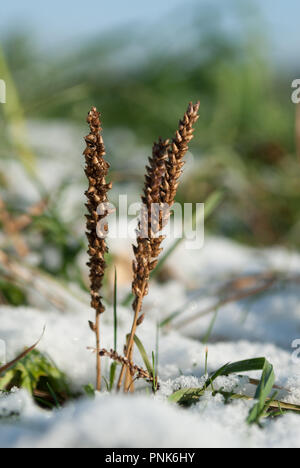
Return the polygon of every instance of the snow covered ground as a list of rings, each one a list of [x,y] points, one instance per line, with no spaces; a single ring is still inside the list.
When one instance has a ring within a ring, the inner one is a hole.
[[[230,278],[269,271],[279,271],[284,279],[300,275],[300,256],[282,249],[256,250],[242,247],[223,239],[208,238],[203,249],[198,252],[178,249],[169,261],[169,266],[178,275],[165,284],[153,284],[146,302],[147,317],[138,333],[149,354],[155,349],[156,323],[176,310],[183,309],[172,325],[161,333],[159,348],[159,375],[162,389],[154,396],[145,394],[141,389],[133,396],[101,394],[94,400],[83,398],[51,413],[43,411],[35,406],[24,390],[0,396],[0,447],[300,447],[300,416],[291,414],[273,421],[266,421],[264,430],[248,426],[245,422],[252,401],[238,401],[226,406],[221,396],[214,397],[208,394],[190,409],[183,409],[167,402],[167,396],[180,387],[200,385],[204,372],[206,346],[200,342],[210,326],[213,314],[209,314],[184,327],[175,329],[182,319],[205,309],[216,301],[216,285],[221,285]],[[289,389],[290,393],[282,392],[281,398],[288,402],[300,404],[300,362],[292,358],[294,340],[300,339],[300,295],[297,283],[283,283],[249,300],[230,303],[219,308],[209,344],[209,371],[213,371],[228,362],[264,356],[274,365],[277,384]],[[74,389],[79,390],[84,385],[94,381],[94,356],[86,348],[95,344],[86,322],[94,316],[88,305],[88,297],[82,296],[80,300],[64,290],[64,313],[48,306],[14,308],[5,306],[0,307],[1,324],[0,338],[6,342],[8,359],[13,358],[22,348],[35,342],[46,323],[46,332],[38,348],[53,358],[59,368],[67,374]],[[130,309],[119,306],[118,351],[122,352],[124,336],[129,330],[132,315]],[[111,349],[113,341],[113,312],[109,308],[104,317],[102,332],[102,346]],[[246,379],[231,378],[220,378],[216,385],[231,389],[238,383],[242,391],[253,393],[253,389]],[[62,294],[61,287],[49,282],[48,288],[57,296]],[[5,415],[12,411],[21,415],[16,421],[6,420]],[[142,364],[140,356],[135,353],[135,362]],[[106,358],[104,367],[107,374],[109,362]],[[259,379],[259,372],[250,375]]]

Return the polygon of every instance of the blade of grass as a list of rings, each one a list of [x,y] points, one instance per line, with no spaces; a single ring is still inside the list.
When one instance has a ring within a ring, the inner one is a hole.
[[[86,395],[90,398],[94,398],[95,396],[95,390],[94,385],[90,383],[90,384],[84,386],[83,388]]]
[[[51,394],[52,397],[55,403],[56,408],[59,409],[61,408],[61,405],[60,405],[56,395],[49,382],[46,383],[48,384],[46,384],[50,394]]]
[[[298,405],[286,403],[281,401],[275,400],[271,398],[267,398],[267,402],[268,408],[269,408],[276,410],[280,410],[275,412],[282,415],[285,413],[281,410],[283,409],[287,410],[286,411],[286,412],[290,411],[291,412],[300,413],[300,406]],[[217,392],[221,394],[226,398],[236,400],[241,399],[251,401],[255,400],[254,399],[254,398],[247,395],[230,393],[222,391]]]
[[[214,212],[219,206],[221,203],[224,197],[224,192],[219,190],[217,190],[208,196],[208,197],[205,202],[205,220],[207,220]]]
[[[217,209],[221,202],[224,196],[224,192],[220,191],[215,191],[209,196],[205,202],[204,215],[204,220],[207,220],[213,212]],[[185,239],[184,235],[182,238],[178,239],[171,245],[169,249],[166,250],[164,255],[162,255],[156,267],[152,273],[150,278],[155,278],[162,268],[170,256]],[[124,307],[128,306],[133,300],[133,296],[130,292],[125,298],[122,303]],[[195,214],[193,217],[193,225],[195,222]]]
[[[205,387],[209,386],[211,381],[213,381],[220,376],[227,376],[235,373],[239,373],[252,371],[256,371],[263,370],[265,365],[268,361],[263,357],[261,358],[257,358],[246,360],[236,362],[231,364],[229,363],[222,367],[213,374],[206,382]]]
[[[107,378],[103,376],[103,379],[105,383],[107,392],[111,391],[110,390],[110,385],[107,379],[105,379]]]
[[[210,323],[207,331],[202,341],[205,346],[208,342],[210,338],[216,321],[218,314],[218,310],[217,307]]]
[[[239,374],[243,372],[255,371],[264,370],[267,362],[271,366],[265,358],[256,358],[254,359],[240,361],[231,364],[229,363],[225,365],[219,369],[208,378],[203,388],[186,389],[182,389],[170,396],[169,399],[170,401],[180,403],[181,399],[191,398],[198,401],[200,397],[207,388],[220,376],[227,376],[235,373]]]
[[[159,345],[160,333],[160,329],[159,324],[157,321],[156,332],[156,370],[158,370],[159,358]]]
[[[206,348],[205,353],[205,376],[208,375],[208,348]]]
[[[117,366],[118,366],[117,362],[113,362],[110,367],[110,375],[109,388],[111,392],[113,390],[116,374]]]
[[[269,290],[274,286],[275,280],[270,280],[265,284],[256,288],[249,290],[239,292],[230,297],[224,299],[220,299],[217,303],[199,312],[197,312],[193,315],[183,320],[176,325],[175,329],[179,329],[189,325],[193,322],[213,312],[218,308],[218,309],[230,303],[245,300],[253,297],[265,292]],[[175,312],[165,319],[164,323],[168,323],[179,315],[184,311],[180,310]]]
[[[52,410],[52,409],[56,406],[46,400],[43,399],[39,397],[36,397],[34,398],[36,402],[40,403],[41,405],[46,406]]]
[[[247,421],[249,424],[258,423],[264,412],[266,401],[268,397],[272,390],[273,386],[275,382],[275,375],[273,367],[267,360],[265,360],[263,368],[262,376],[255,395],[255,399],[258,401],[251,410],[248,417]]]
[[[273,402],[276,401],[276,397],[278,396],[278,391],[275,391],[269,400],[267,399],[263,410],[262,417],[267,418],[269,415],[268,410],[270,409]]]
[[[223,198],[223,192],[219,191],[214,191],[208,198],[205,202],[204,215],[205,222],[213,212],[214,212],[221,202]],[[152,274],[152,278],[156,276],[159,273],[171,254],[176,250],[181,243],[185,240],[185,236],[182,236],[182,238],[178,239],[171,245],[169,249],[167,249],[164,255],[162,255],[155,269]],[[193,226],[196,221],[195,214],[193,216]]]
[[[145,365],[149,374],[152,375],[153,368],[151,363],[148,357],[145,349],[142,343],[139,338],[135,335],[134,339],[136,346],[137,346]],[[127,338],[128,340],[128,337]]]

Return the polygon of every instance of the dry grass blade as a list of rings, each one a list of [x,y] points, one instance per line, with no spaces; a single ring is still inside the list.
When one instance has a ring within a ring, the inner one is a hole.
[[[87,236],[89,244],[89,254],[90,260],[88,264],[90,271],[91,306],[95,309],[96,315],[96,319],[94,324],[90,323],[90,327],[95,333],[96,337],[97,359],[97,378],[96,387],[98,391],[101,389],[101,361],[99,352],[100,350],[100,316],[105,311],[100,293],[102,285],[104,273],[106,265],[104,257],[108,250],[106,245],[105,236],[108,230],[106,222],[102,228],[101,223],[108,214],[106,205],[108,201],[107,193],[111,188],[111,183],[106,184],[106,178],[110,165],[103,159],[106,153],[101,133],[102,132],[100,119],[100,115],[94,106],[88,115],[87,121],[90,127],[90,133],[85,139],[87,146],[84,152],[86,163],[85,172],[89,182],[89,187],[86,193],[88,201],[86,205],[89,213],[86,215],[87,221]]]
[[[198,114],[200,103],[194,105],[190,103],[184,117],[179,123],[179,127],[171,144],[168,139],[154,144],[153,150],[146,173],[144,192],[142,197],[143,207],[137,233],[137,246],[134,246],[135,261],[133,263],[133,272],[134,276],[132,290],[135,298],[133,303],[134,317],[130,335],[126,349],[126,356],[131,362],[133,353],[134,339],[137,327],[144,321],[144,315],[141,311],[143,300],[148,293],[150,272],[157,266],[157,259],[162,250],[161,243],[164,237],[158,234],[169,220],[171,206],[173,205],[184,163],[183,159],[188,149],[188,145],[193,137],[193,126],[199,118]],[[134,387],[128,371],[125,381],[125,391]],[[125,370],[124,364],[118,382],[118,389],[121,388]],[[152,214],[157,211],[157,207],[161,207],[158,216]]]

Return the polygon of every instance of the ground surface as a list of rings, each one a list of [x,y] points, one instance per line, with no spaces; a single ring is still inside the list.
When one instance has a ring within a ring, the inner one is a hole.
[[[161,333],[159,348],[159,372],[161,389],[154,397],[141,389],[133,396],[127,397],[104,393],[91,400],[83,398],[51,413],[43,411],[35,406],[25,391],[16,391],[8,396],[0,395],[0,447],[260,447],[300,447],[300,415],[290,414],[273,421],[266,420],[264,429],[248,426],[244,421],[253,402],[239,401],[225,406],[222,397],[208,395],[190,409],[182,409],[167,402],[167,396],[183,386],[199,386],[203,380],[205,357],[205,345],[201,343],[211,323],[212,313],[184,327],[174,328],[184,319],[214,304],[216,300],[216,291],[231,278],[244,275],[280,271],[282,278],[274,287],[250,300],[235,302],[220,307],[209,341],[208,367],[211,372],[228,362],[264,356],[274,365],[277,384],[289,389],[290,393],[282,392],[281,399],[300,405],[300,363],[292,359],[292,342],[300,337],[300,295],[297,282],[285,280],[300,275],[300,256],[280,249],[261,251],[243,248],[224,239],[206,239],[205,248],[198,252],[179,249],[169,261],[170,270],[178,272],[168,283],[153,286],[146,302],[147,318],[138,333],[149,354],[155,349],[156,323],[176,310],[183,310],[172,325]],[[88,297],[63,291],[61,286],[51,281],[46,288],[64,301],[63,312],[46,305],[26,308],[0,307],[1,323],[0,338],[6,342],[8,359],[13,358],[22,348],[35,342],[46,323],[46,332],[39,346],[40,350],[49,353],[60,369],[66,372],[73,388],[78,391],[86,384],[94,381],[94,356],[85,348],[95,345],[86,321],[94,316],[88,305]],[[130,328],[131,310],[119,306],[118,348],[121,353],[125,334]],[[252,394],[254,390],[247,379],[220,378],[216,385],[229,390],[238,385],[238,390]],[[113,341],[113,326],[112,309],[106,312],[102,330],[103,346],[111,349]],[[14,420],[7,420],[2,417],[12,411],[20,415]],[[106,374],[110,362],[105,359],[104,365]],[[135,362],[142,364],[140,357],[136,353]],[[259,372],[250,376],[259,378]]]

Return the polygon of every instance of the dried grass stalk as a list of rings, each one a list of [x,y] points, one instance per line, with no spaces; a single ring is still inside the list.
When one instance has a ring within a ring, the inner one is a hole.
[[[141,311],[143,299],[148,293],[150,273],[157,264],[157,259],[162,250],[161,243],[164,238],[162,235],[157,235],[169,220],[170,211],[163,208],[160,215],[155,221],[152,216],[154,204],[164,207],[166,205],[170,208],[174,202],[184,163],[183,159],[188,149],[188,145],[193,137],[194,125],[198,121],[200,102],[194,105],[190,103],[186,113],[179,123],[179,127],[171,144],[168,139],[154,144],[152,158],[148,159],[150,164],[146,168],[146,173],[144,193],[142,199],[144,207],[139,224],[137,238],[137,246],[133,246],[135,258],[133,265],[133,281],[132,288],[135,298],[133,303],[134,317],[130,335],[126,349],[126,356],[130,363],[133,355],[134,339],[137,327],[144,321],[144,315]],[[125,392],[132,388],[132,382],[128,371],[125,381]],[[124,364],[118,382],[118,389],[121,388],[125,370]],[[148,236],[144,237],[146,227]]]
[[[143,322],[144,316],[143,314],[139,316],[143,299],[148,294],[148,290],[150,274],[157,264],[157,259],[161,251],[160,245],[165,237],[159,234],[162,228],[162,217],[153,208],[162,206],[161,188],[167,169],[166,163],[168,158],[168,153],[170,146],[170,141],[161,139],[153,145],[152,155],[146,168],[145,183],[142,198],[142,209],[137,232],[137,245],[133,247],[135,258],[133,262],[133,271],[134,277],[132,285],[132,291],[135,298],[133,305],[133,309],[135,313],[135,320],[133,324],[135,328]],[[125,383],[124,386],[125,390],[129,388],[134,392],[134,387],[130,373],[127,368]],[[128,345],[128,359],[132,362],[133,347],[133,343],[129,337]]]
[[[108,229],[106,224],[104,224],[104,230],[99,237],[97,232],[98,224],[109,214],[104,205],[108,202],[107,193],[112,187],[111,183],[106,184],[106,178],[110,165],[103,159],[106,153],[101,133],[102,131],[100,119],[100,115],[94,106],[88,115],[87,121],[90,127],[90,133],[85,139],[87,146],[84,152],[86,163],[85,172],[89,182],[89,187],[86,193],[88,201],[86,205],[89,213],[86,215],[87,221],[87,235],[89,246],[88,252],[90,259],[88,264],[90,271],[91,306],[95,309],[96,315],[95,323],[90,322],[90,327],[96,335],[97,363],[97,378],[96,387],[98,391],[101,389],[101,370],[100,343],[100,316],[105,310],[100,293],[103,281],[104,273],[106,266],[104,257],[108,250],[105,239],[103,236]],[[105,207],[100,212],[104,214],[99,214],[98,207]]]
[[[7,238],[14,248],[19,257],[26,257],[29,253],[29,248],[26,241],[21,232],[29,226],[33,221],[33,217],[41,215],[44,211],[46,207],[46,202],[42,201],[30,207],[27,213],[20,216],[16,218],[13,218],[7,209],[4,202],[0,197],[0,222],[7,237]]]

